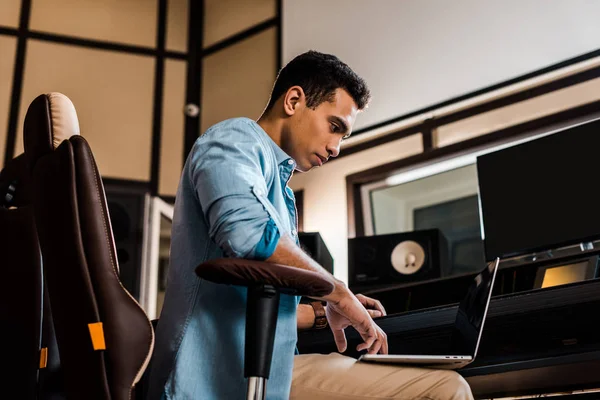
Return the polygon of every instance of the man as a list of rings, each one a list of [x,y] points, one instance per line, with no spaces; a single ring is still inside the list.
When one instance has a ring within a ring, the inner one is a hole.
[[[295,169],[304,172],[321,165],[339,154],[341,141],[349,136],[358,112],[367,106],[371,96],[365,82],[335,56],[310,51],[295,58],[280,71],[267,106],[258,121],[245,118],[230,119],[212,126],[196,141],[185,164],[177,194],[172,229],[170,266],[165,301],[157,329],[155,352],[150,373],[149,399],[243,399],[246,388],[243,372],[245,308],[246,288],[215,284],[196,278],[194,267],[207,260],[225,256],[262,260],[328,274],[325,270],[304,253],[298,244],[295,201],[288,183]],[[455,372],[361,364],[341,355],[295,355],[297,328],[311,328],[315,319],[312,306],[300,304],[297,296],[281,295],[270,377],[267,383],[267,399],[308,398],[388,398],[469,399],[471,395],[467,383]],[[386,314],[379,302],[350,292],[341,281],[337,280],[335,290],[325,298],[327,319],[340,353],[346,349],[345,327],[353,326],[365,341],[357,347],[370,353],[387,353],[387,337],[371,318]]]

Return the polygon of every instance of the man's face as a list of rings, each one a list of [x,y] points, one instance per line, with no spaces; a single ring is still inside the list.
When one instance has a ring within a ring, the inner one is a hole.
[[[297,163],[296,169],[303,172],[322,165],[331,157],[337,157],[340,151],[342,139],[350,135],[358,110],[356,104],[350,95],[344,89],[337,89],[332,102],[324,101],[313,110],[307,107],[303,96],[295,106],[294,113],[290,118],[287,131],[282,141],[282,147]]]

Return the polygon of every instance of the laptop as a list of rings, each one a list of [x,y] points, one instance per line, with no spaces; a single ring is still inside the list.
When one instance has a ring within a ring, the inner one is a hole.
[[[490,263],[476,276],[469,288],[466,295],[460,303],[455,321],[451,340],[448,344],[448,351],[446,355],[374,354],[364,354],[360,356],[359,361],[399,364],[409,365],[439,369],[459,369],[473,362],[477,354],[492,293],[499,262],[499,257]]]

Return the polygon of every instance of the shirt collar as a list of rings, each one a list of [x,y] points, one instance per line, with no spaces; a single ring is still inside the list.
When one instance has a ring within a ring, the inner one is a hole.
[[[289,168],[293,170],[294,169],[296,165],[295,161],[274,142],[271,140],[270,142],[272,146],[278,165],[280,165]]]
[[[271,147],[275,155],[276,161],[278,165],[284,166],[293,170],[296,166],[296,162],[285,152],[280,148],[256,121],[253,121],[256,130],[261,134],[266,136]]]

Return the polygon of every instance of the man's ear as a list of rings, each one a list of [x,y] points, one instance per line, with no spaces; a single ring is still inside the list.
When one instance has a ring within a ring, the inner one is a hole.
[[[299,86],[292,86],[286,92],[283,100],[284,100],[283,104],[285,113],[289,116],[294,115],[296,111],[304,105],[305,101],[305,95],[303,89]]]

